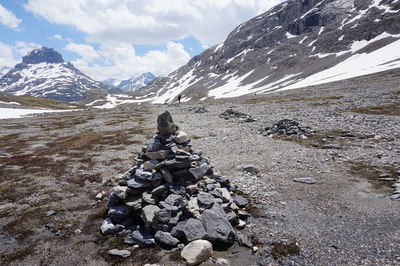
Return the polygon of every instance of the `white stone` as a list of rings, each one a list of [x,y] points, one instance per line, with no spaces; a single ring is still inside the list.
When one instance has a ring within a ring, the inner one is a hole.
[[[114,190],[114,194],[118,196],[118,197],[122,199],[126,199],[127,197],[127,191],[128,187],[126,186],[116,186],[112,189]]]
[[[176,140],[174,141],[181,144],[182,143],[184,143],[188,141],[188,137],[186,133],[181,130],[178,130],[177,134],[174,139]]]
[[[212,245],[209,241],[205,240],[195,240],[184,247],[181,253],[181,257],[185,260],[188,265],[196,265],[201,263],[207,260],[211,255],[213,251]]]
[[[192,197],[188,202],[186,207],[187,211],[195,217],[195,218],[200,219],[201,219],[200,207],[199,207],[197,199],[198,198]]]

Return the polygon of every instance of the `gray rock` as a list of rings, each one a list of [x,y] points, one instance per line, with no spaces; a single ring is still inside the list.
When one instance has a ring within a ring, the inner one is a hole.
[[[127,250],[111,249],[113,250],[109,250],[108,253],[109,255],[116,256],[124,258],[126,258],[131,256],[131,252]]]
[[[174,206],[181,206],[182,204],[183,199],[182,196],[174,194],[170,194],[164,201],[168,204]]]
[[[226,203],[227,202],[232,202],[233,200],[228,189],[224,188],[216,188],[216,189],[219,193],[220,194],[220,198]]]
[[[124,186],[115,186],[113,189],[115,195],[119,197],[121,199],[125,199],[127,196],[128,187]]]
[[[188,142],[189,139],[186,133],[181,130],[178,130],[177,134],[174,138],[175,142],[180,144],[183,143]]]
[[[46,216],[48,217],[53,215],[56,214],[56,211],[52,210],[50,210],[46,212]]]
[[[192,180],[197,181],[201,180],[205,175],[209,172],[210,168],[206,166],[199,166],[201,167],[194,168],[190,168],[189,171],[190,176]]]
[[[136,169],[136,167],[134,167],[130,169],[122,175],[122,179],[124,180],[128,180],[132,178],[134,173]]]
[[[246,219],[250,217],[250,214],[247,212],[243,210],[239,210],[238,213],[239,218],[242,219]]]
[[[211,255],[213,251],[212,245],[209,241],[205,240],[195,240],[184,247],[181,253],[181,257],[183,258],[188,265],[197,265],[207,260]]]
[[[152,190],[151,193],[153,196],[154,197],[158,197],[156,196],[160,195],[165,192],[168,191],[168,187],[165,185],[161,185],[157,187]]]
[[[146,205],[142,210],[142,214],[141,216],[143,221],[147,224],[151,226],[153,226],[157,224],[157,222],[155,218],[155,213],[160,209],[158,206],[154,205]]]
[[[196,218],[201,219],[200,208],[198,204],[197,198],[193,197],[188,201],[188,202],[186,206],[186,210],[193,216]]]
[[[243,247],[251,248],[253,245],[249,238],[246,236],[242,234],[238,234],[237,236],[237,240],[240,246],[245,246]]]
[[[147,152],[146,151],[145,156],[151,159],[152,160],[162,160],[166,159],[169,154],[169,151],[167,150],[160,150],[156,152]]]
[[[142,247],[144,247],[151,246],[155,244],[155,240],[153,235],[147,231],[145,230],[136,230],[127,236],[124,240],[125,243],[133,245],[137,244],[138,245]]]
[[[178,128],[174,123],[172,117],[168,111],[165,111],[165,112],[158,116],[157,123],[157,128],[160,134],[163,135],[170,134],[174,134],[178,129]]]
[[[392,200],[396,201],[400,201],[400,194],[393,194],[395,195],[391,195],[390,198]]]
[[[146,170],[153,170],[159,163],[159,161],[157,160],[150,160],[143,163],[143,169]]]
[[[198,188],[197,184],[193,184],[186,187],[187,194],[188,192],[191,196],[192,195],[198,192]]]
[[[161,231],[157,231],[155,235],[155,239],[159,242],[163,244],[168,246],[173,247],[177,246],[179,244],[179,240],[172,236],[170,233]]]
[[[142,196],[142,200],[146,203],[154,205],[158,202],[156,200],[151,193],[147,192],[143,192]]]
[[[186,224],[187,221],[182,221],[178,223],[176,223],[178,224],[174,226],[171,230],[171,235],[177,238],[181,238],[184,237],[185,233],[184,235],[184,228]]]
[[[204,228],[207,233],[206,238],[211,241],[217,241],[225,243],[232,244],[235,238],[235,234],[232,226],[229,222],[226,217],[219,214],[212,210],[205,210],[202,215],[202,223]]]
[[[130,188],[134,188],[132,189],[139,188],[143,188],[148,187],[152,184],[150,182],[143,180],[135,178],[133,178],[127,181],[127,186]]]
[[[258,170],[257,170],[256,166],[249,164],[245,164],[247,165],[241,165],[237,167],[237,170],[244,172],[246,172],[252,174],[256,174]]]
[[[131,208],[125,205],[117,205],[119,206],[115,206],[111,207],[108,213],[108,215],[112,222],[117,223],[119,223],[128,218],[128,217],[131,212]]]
[[[322,149],[343,149],[343,146],[342,146],[338,144],[326,144],[322,146]]]
[[[150,140],[147,146],[147,151],[150,152],[155,152],[159,150],[160,150],[161,143],[159,139],[155,138],[151,140]]]
[[[171,170],[178,170],[182,169],[189,168],[191,164],[190,158],[185,156],[179,159],[177,158],[175,158],[171,160],[165,160],[164,163],[165,167],[166,167]]]
[[[125,229],[123,225],[118,225],[120,224],[114,225],[112,222],[110,218],[108,218],[104,220],[101,226],[101,232],[104,234],[111,234],[113,235],[118,233],[124,230]]]
[[[169,223],[169,222],[173,215],[173,212],[171,210],[165,209],[161,209],[155,212],[155,217],[159,222],[164,223]]]
[[[201,192],[197,195],[197,199],[199,207],[206,208],[210,208],[214,203],[214,198],[211,194],[203,192]]]
[[[305,178],[294,178],[293,181],[300,183],[311,184],[315,184],[316,182],[314,178],[311,178],[307,177]]]
[[[201,221],[197,219],[191,218],[189,218],[184,226],[183,231],[185,237],[188,242],[195,240],[204,238],[207,234],[203,226]]]
[[[242,196],[238,195],[235,195],[234,198],[234,200],[237,205],[237,206],[241,207],[245,207],[248,203],[248,200]]]
[[[133,208],[132,209],[136,211],[141,210],[142,206],[142,201],[143,203],[142,197],[139,195],[129,195],[124,201],[125,205],[126,205]]]
[[[169,170],[164,168],[163,167],[160,171],[162,175],[162,176],[166,182],[171,183],[173,182],[173,176]]]

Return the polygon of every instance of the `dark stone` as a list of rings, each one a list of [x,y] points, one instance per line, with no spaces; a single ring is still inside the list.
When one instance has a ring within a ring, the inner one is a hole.
[[[188,168],[191,166],[191,162],[189,157],[178,158],[178,156],[176,156],[175,159],[171,160],[165,160],[164,163],[165,167],[171,170],[178,170]]]
[[[163,244],[168,246],[173,247],[177,246],[179,244],[179,240],[172,236],[170,233],[161,231],[157,231],[155,235],[155,239],[159,242]]]
[[[338,144],[326,144],[322,146],[322,149],[343,149],[343,146],[342,146]]]
[[[128,235],[124,240],[125,243],[128,244],[134,245],[136,244],[142,247],[145,247],[152,246],[155,244],[155,240],[153,235],[149,232],[143,229],[139,230],[137,230]]]
[[[109,218],[110,218],[113,223],[119,223],[128,218],[128,217],[131,212],[131,208],[125,205],[118,205],[120,206],[115,206],[111,207],[108,213]]]
[[[122,179],[124,180],[128,180],[132,179],[136,169],[135,167],[133,168],[132,168],[123,174]]]
[[[174,194],[170,194],[164,201],[168,204],[174,206],[181,206],[182,204],[183,199],[182,196]]]
[[[161,209],[155,212],[155,217],[159,222],[164,223],[169,223],[170,220],[173,214],[173,211],[169,209]]]
[[[238,195],[235,195],[234,200],[236,204],[240,207],[244,207],[248,204],[248,200],[242,196]]]
[[[157,128],[161,136],[162,135],[171,134],[175,133],[178,128],[174,123],[172,117],[168,111],[165,111],[165,112],[158,116],[157,123]]]
[[[177,238],[181,238],[185,236],[184,232],[184,228],[187,221],[180,221],[182,222],[178,222],[177,225],[174,226],[171,230],[171,235]]]
[[[211,194],[203,192],[201,192],[197,195],[197,199],[199,206],[199,207],[206,208],[210,208],[214,203],[214,198]]]
[[[150,152],[155,152],[159,150],[160,150],[161,143],[159,139],[155,138],[151,140],[150,140],[147,146],[147,151]]]
[[[116,206],[121,204],[121,200],[117,195],[113,193],[109,198],[107,202],[107,207],[112,208],[110,207]]]
[[[163,168],[159,171],[161,172],[162,176],[166,182],[171,183],[173,182],[173,177],[171,173],[168,169]]]
[[[202,223],[204,228],[207,233],[206,239],[212,242],[216,241],[229,244],[233,243],[235,239],[235,234],[232,226],[225,216],[219,214],[212,210],[205,210],[202,215]]]
[[[183,228],[183,232],[185,236],[186,240],[186,241],[190,242],[199,239],[203,239],[207,234],[203,227],[202,223],[200,220],[192,218],[189,218]]]
[[[140,179],[136,178],[134,178],[127,181],[127,183],[128,187],[131,188],[135,189],[136,188],[143,188],[148,187],[152,184],[151,183],[145,180]]]

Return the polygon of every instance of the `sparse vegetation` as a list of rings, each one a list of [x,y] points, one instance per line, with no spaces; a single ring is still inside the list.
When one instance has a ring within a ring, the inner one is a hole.
[[[356,176],[367,179],[373,185],[375,189],[387,189],[393,186],[393,181],[382,181],[378,178],[380,174],[387,173],[392,177],[396,177],[395,171],[395,167],[391,166],[379,166],[373,165],[368,162],[360,162],[348,161],[349,169],[349,173]]]
[[[7,102],[17,102],[22,105],[24,106],[35,107],[45,108],[56,109],[70,109],[75,108],[86,109],[86,107],[75,104],[44,98],[34,97],[26,95],[17,96],[13,95],[6,95],[0,94],[0,101]]]
[[[385,105],[371,106],[367,107],[355,108],[351,110],[352,112],[364,114],[381,115],[400,116],[400,105],[398,104],[387,104]]]
[[[279,242],[275,242],[272,246],[272,255],[275,260],[277,260],[283,257],[285,257],[291,255],[297,255],[300,253],[300,249],[297,242],[294,240],[292,241],[287,243]]]

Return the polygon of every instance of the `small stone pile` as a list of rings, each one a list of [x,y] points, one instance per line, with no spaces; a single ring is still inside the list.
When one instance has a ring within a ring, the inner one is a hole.
[[[303,126],[299,125],[299,123],[293,120],[285,119],[283,119],[274,124],[270,127],[266,127],[261,131],[262,135],[272,137],[276,135],[295,135],[301,138],[307,138],[307,134],[308,135],[315,132],[308,126]]]
[[[157,243],[170,248],[183,245],[196,240],[202,239],[218,243],[232,244],[236,237],[234,227],[244,228],[246,224],[245,220],[249,217],[248,213],[242,209],[248,204],[248,200],[242,196],[235,194],[236,188],[228,179],[213,173],[213,167],[207,158],[203,157],[200,150],[193,149],[187,134],[178,128],[167,111],[158,117],[158,133],[137,156],[137,165],[124,174],[121,180],[108,200],[108,218],[104,220],[100,230],[105,234],[126,234],[125,243],[142,247],[151,246]]]
[[[220,117],[225,119],[227,120],[231,118],[240,118],[240,121],[243,122],[256,122],[257,120],[249,115],[246,114],[235,110],[231,108],[227,109],[227,110],[220,114]]]
[[[193,111],[195,113],[204,113],[209,112],[206,107],[202,106],[203,107],[190,107],[189,106],[188,111]]]

